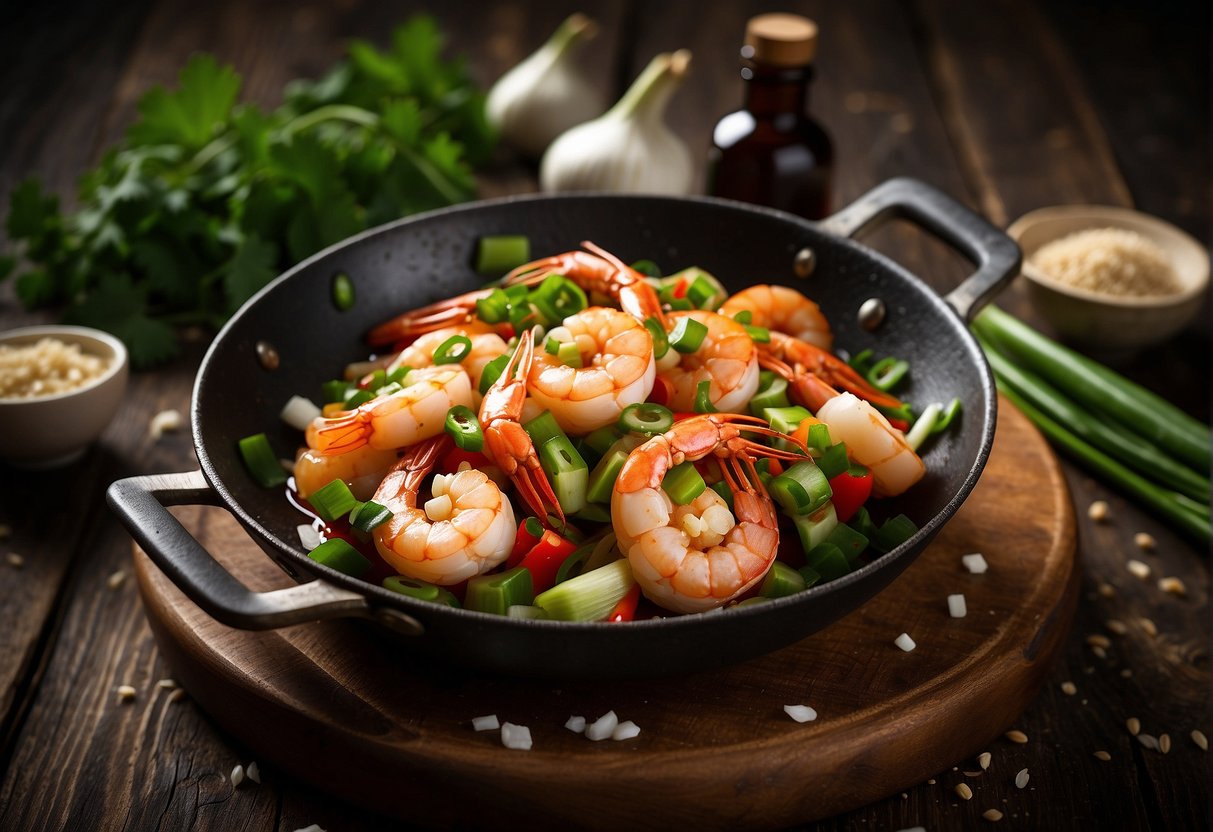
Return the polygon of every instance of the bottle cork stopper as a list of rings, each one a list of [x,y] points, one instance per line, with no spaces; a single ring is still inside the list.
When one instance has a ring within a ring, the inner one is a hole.
[[[765,64],[778,67],[800,67],[812,63],[816,51],[818,28],[815,22],[802,16],[785,13],[770,13],[752,17],[746,26],[745,43],[742,51],[743,57]]]

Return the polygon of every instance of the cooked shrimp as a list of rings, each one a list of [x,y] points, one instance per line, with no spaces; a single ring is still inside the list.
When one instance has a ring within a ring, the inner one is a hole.
[[[581,359],[582,367],[570,366],[545,350],[535,352],[528,379],[528,391],[536,404],[550,411],[566,432],[581,435],[615,422],[627,405],[644,401],[652,390],[656,373],[651,335],[645,327],[628,314],[611,308],[591,307],[565,319],[562,325],[548,331],[547,336],[563,343],[576,343]]]
[[[677,422],[671,430],[647,441],[629,455],[613,488],[611,508],[612,522],[620,550],[626,556],[644,595],[662,607],[677,612],[700,612],[719,607],[743,594],[764,577],[777,555],[779,535],[774,507],[754,469],[755,456],[791,459],[803,458],[803,454],[769,448],[740,435],[745,432],[780,436],[757,417],[734,414],[709,414]],[[676,507],[661,486],[664,476],[673,465],[714,455],[735,498],[733,512],[715,492],[708,488],[688,505]]]
[[[830,352],[815,345],[783,333],[772,330],[770,343],[760,347],[759,363],[765,368],[773,370],[788,380],[803,403],[813,410],[824,400],[814,394],[818,388],[813,378],[832,386],[840,387],[878,405],[893,408],[901,407],[902,403],[898,398],[875,388],[851,366]]]
[[[833,336],[827,320],[817,304],[795,289],[777,285],[760,284],[749,287],[728,297],[719,310],[721,314],[731,318],[741,311],[751,312],[751,325],[778,331],[815,345],[825,350],[832,350]]]
[[[530,437],[522,427],[520,420],[527,398],[526,380],[530,372],[534,354],[531,330],[524,330],[514,354],[498,378],[485,394],[478,414],[485,438],[484,451],[505,473],[518,489],[520,496],[538,518],[546,518],[550,509],[564,522],[563,511],[542,467]]]
[[[665,319],[657,292],[643,275],[624,263],[617,257],[591,242],[583,240],[582,245],[586,251],[572,251],[530,262],[516,268],[506,275],[503,282],[507,284],[519,283],[534,284],[553,274],[562,275],[575,283],[584,290],[598,292],[617,302],[622,310],[642,322],[649,317],[655,317],[664,325]]]
[[[475,290],[461,295],[446,299],[406,312],[375,327],[367,335],[367,342],[374,346],[389,344],[444,328],[469,324],[475,320],[475,302],[486,297],[494,290],[490,288]]]
[[[395,449],[377,449],[365,445],[345,453],[335,454],[323,454],[309,448],[301,449],[295,462],[294,473],[296,488],[300,496],[306,499],[314,492],[335,479],[344,481],[358,500],[368,500],[398,458]]]
[[[416,368],[433,366],[433,357],[435,350],[451,337],[462,336],[469,338],[472,344],[467,355],[456,364],[443,366],[461,366],[469,373],[473,389],[477,389],[485,366],[493,359],[505,353],[508,348],[506,342],[488,325],[478,321],[473,321],[466,324],[444,328],[423,334],[393,358],[387,368],[389,372],[401,366]]]
[[[452,585],[487,571],[505,560],[513,545],[517,529],[510,501],[483,471],[470,469],[435,478],[432,488],[433,498],[420,509],[417,505],[418,490],[440,456],[449,446],[449,438],[443,435],[426,441],[409,450],[376,490],[373,499],[393,511],[392,518],[374,530],[373,539],[377,550],[386,562],[403,575],[440,585]]]
[[[742,325],[718,313],[695,310],[669,313],[668,318],[672,326],[682,317],[688,317],[706,325],[708,330],[702,344],[694,352],[683,354],[671,349],[659,365],[659,374],[673,385],[668,407],[674,410],[688,412],[693,410],[698,386],[701,382],[708,381],[708,398],[718,411],[744,412],[758,388],[759,376],[758,352],[750,335]],[[672,359],[673,366],[665,366]]]
[[[827,400],[817,411],[817,418],[828,426],[832,441],[845,443],[850,458],[870,469],[873,476],[873,495],[879,497],[900,495],[925,475],[925,465],[906,441],[903,433],[892,426],[884,416],[867,402],[848,392],[843,392]]]
[[[457,364],[416,369],[407,375],[407,387],[392,394],[375,398],[352,410],[342,412],[330,417],[318,416],[306,430],[308,447],[325,454],[342,454],[367,445],[377,449],[397,449],[412,445],[443,432],[447,413],[455,405],[474,406],[469,375]]]

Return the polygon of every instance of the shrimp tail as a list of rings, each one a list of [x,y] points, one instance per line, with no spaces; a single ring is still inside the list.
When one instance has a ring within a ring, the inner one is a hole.
[[[354,409],[335,416],[318,418],[309,425],[306,431],[306,442],[309,447],[323,455],[334,455],[346,453],[365,446],[369,442],[372,432],[372,426],[369,414],[361,409]]]
[[[449,448],[451,444],[450,438],[445,432],[421,442],[408,449],[383,480],[375,494],[375,499],[380,502],[394,501],[402,498],[406,507],[413,508],[416,504],[416,496],[421,485],[441,457]]]
[[[491,290],[482,289],[444,300],[407,312],[373,328],[366,336],[368,343],[374,346],[382,346],[415,337],[442,328],[466,323],[473,319],[476,301],[487,296]]]
[[[526,395],[526,381],[533,359],[533,339],[530,329],[521,334],[517,349],[497,380],[486,393],[479,413],[485,436],[485,450],[516,486],[523,501],[541,520],[554,511],[562,525],[565,520],[562,508],[542,468],[532,441],[519,422]]]

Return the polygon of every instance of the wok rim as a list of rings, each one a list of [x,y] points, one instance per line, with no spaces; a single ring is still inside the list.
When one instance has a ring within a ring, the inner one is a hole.
[[[449,618],[519,630],[551,629],[569,633],[618,631],[623,624],[629,632],[670,632],[699,627],[710,621],[744,621],[800,604],[806,605],[870,580],[879,572],[891,573],[867,597],[880,592],[909,566],[968,498],[986,466],[993,443],[997,419],[997,393],[991,371],[978,343],[959,315],[933,287],[889,257],[848,237],[824,230],[822,222],[816,222],[773,208],[703,195],[675,196],[584,192],[562,194],[527,193],[466,202],[404,217],[363,231],[324,248],[279,275],[250,297],[215,335],[199,366],[191,393],[191,435],[202,474],[219,499],[217,505],[232,514],[250,535],[267,544],[306,574],[364,596],[373,610],[386,605],[415,616],[427,630],[431,617]],[[935,309],[937,314],[950,318],[961,332],[961,339],[978,372],[984,405],[981,411],[981,434],[978,452],[961,484],[946,504],[901,545],[844,576],[793,594],[753,605],[721,607],[703,613],[677,614],[630,622],[578,621],[515,618],[421,601],[337,571],[312,560],[301,547],[294,547],[256,520],[229,491],[216,470],[201,435],[199,395],[216,354],[228,336],[263,298],[282,284],[339,251],[408,226],[452,215],[493,210],[520,203],[583,201],[666,202],[672,205],[694,204],[756,214],[801,226],[832,245],[853,249],[916,289]],[[824,628],[860,607],[859,602],[816,629]]]

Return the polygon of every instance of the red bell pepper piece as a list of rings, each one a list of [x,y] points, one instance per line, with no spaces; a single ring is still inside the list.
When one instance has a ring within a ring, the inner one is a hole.
[[[506,568],[511,569],[519,565],[528,552],[540,541],[543,536],[545,529],[542,523],[536,517],[528,517],[519,525],[515,542],[506,562]]]
[[[873,482],[873,478],[870,470],[861,476],[855,476],[849,471],[845,471],[829,480],[833,492],[831,501],[834,506],[839,522],[848,522],[855,514],[860,506],[867,500],[871,493]]]
[[[485,453],[468,451],[457,447],[453,447],[450,451],[442,457],[439,468],[439,473],[449,473],[457,471],[461,463],[467,461],[472,468],[483,469],[491,463]]]
[[[909,430],[910,426],[909,422],[901,419],[893,418],[887,418],[891,426],[903,432],[903,433]]]
[[[658,404],[663,406],[667,406],[673,391],[673,386],[670,381],[658,375],[655,379],[653,388],[647,399],[648,402]]]
[[[640,597],[640,587],[638,583],[634,583],[625,595],[607,617],[606,622],[621,622],[634,620]]]
[[[522,559],[519,565],[531,572],[534,594],[540,593],[554,586],[557,573],[562,564],[577,548],[573,542],[561,537],[551,530],[545,530],[540,540]]]
[[[686,277],[682,277],[677,283],[671,293],[671,296],[675,298],[684,298],[690,285]]]

